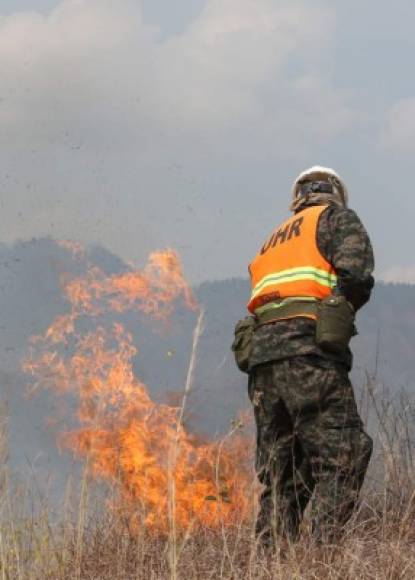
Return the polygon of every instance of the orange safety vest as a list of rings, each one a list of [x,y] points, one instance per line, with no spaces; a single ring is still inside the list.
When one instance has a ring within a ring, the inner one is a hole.
[[[263,306],[274,301],[297,299],[314,301],[323,299],[331,294],[337,283],[337,276],[333,267],[324,257],[319,250],[317,242],[317,231],[320,216],[328,206],[312,206],[296,214],[275,230],[251,263],[249,269],[251,277],[252,293],[248,308],[250,312],[254,313]],[[316,318],[312,314],[307,317]],[[297,313],[294,317],[303,315]]]

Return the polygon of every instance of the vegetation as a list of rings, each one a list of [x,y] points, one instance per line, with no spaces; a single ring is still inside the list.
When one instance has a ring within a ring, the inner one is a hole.
[[[412,429],[415,413],[415,404],[403,394],[399,400],[391,401],[384,392],[377,392],[373,381],[369,380],[361,405],[362,409],[370,409],[369,423],[377,447],[358,511],[348,525],[341,542],[337,545],[318,546],[314,544],[305,521],[301,541],[292,546],[281,542],[274,554],[264,553],[256,543],[253,531],[253,520],[230,525],[225,523],[215,530],[208,527],[190,528],[181,533],[172,533],[172,526],[163,533],[154,534],[144,526],[132,528],[127,514],[121,510],[116,510],[94,493],[88,477],[84,477],[75,495],[68,490],[58,514],[51,508],[47,498],[39,498],[35,485],[30,490],[12,481],[5,460],[2,474],[0,508],[0,578],[10,580],[43,579],[149,580],[176,579],[302,579],[413,579],[415,566],[415,478]],[[2,454],[7,457],[7,423],[2,428]]]

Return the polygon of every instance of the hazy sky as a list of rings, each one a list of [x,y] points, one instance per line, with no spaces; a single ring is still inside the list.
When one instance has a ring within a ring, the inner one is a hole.
[[[314,163],[332,166],[343,176],[350,189],[351,206],[359,212],[373,239],[379,276],[389,280],[415,280],[413,241],[415,142],[415,78],[413,74],[415,2],[407,0],[348,0],[75,0],[2,0],[0,7],[0,172],[1,242],[46,235],[101,243],[122,257],[140,264],[151,250],[170,246],[180,250],[191,281],[245,275],[246,265],[270,230],[287,215],[291,183],[298,173]]]

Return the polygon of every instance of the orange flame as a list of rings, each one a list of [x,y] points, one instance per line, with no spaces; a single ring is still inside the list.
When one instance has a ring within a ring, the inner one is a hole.
[[[173,509],[176,528],[185,529],[191,525],[203,524],[212,527],[247,517],[250,507],[247,491],[253,481],[249,468],[250,450],[241,436],[230,437],[225,443],[200,441],[186,431],[180,423],[179,408],[155,403],[150,397],[146,386],[133,375],[133,359],[137,352],[130,333],[118,322],[108,329],[97,323],[93,331],[82,334],[78,329],[78,318],[88,316],[92,318],[110,312],[120,313],[135,309],[165,321],[171,314],[178,299],[182,298],[190,309],[197,309],[197,304],[184,277],[178,255],[171,250],[151,254],[148,265],[142,270],[109,277],[96,267],[90,269],[85,277],[65,282],[64,290],[71,307],[70,313],[57,317],[43,336],[32,339],[32,352],[23,367],[35,378],[38,386],[76,394],[79,403],[77,413],[78,429],[61,434],[60,441],[63,448],[71,450],[81,458],[87,459],[91,474],[118,487],[123,506],[127,506],[133,524],[143,523],[153,531],[166,531]]]

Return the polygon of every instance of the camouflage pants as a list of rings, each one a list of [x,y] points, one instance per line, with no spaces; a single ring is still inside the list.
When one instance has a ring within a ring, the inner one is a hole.
[[[357,410],[354,394],[346,369],[338,365],[327,363],[322,367],[314,357],[297,357],[256,367],[250,376],[249,395],[254,407],[257,430],[257,449],[256,464],[259,480],[264,486],[260,501],[260,510],[257,522],[257,533],[266,542],[271,542],[280,534],[295,540],[299,533],[299,528],[305,508],[311,499],[311,519],[313,533],[320,542],[335,539],[353,512],[372,452],[372,440],[365,432]]]

